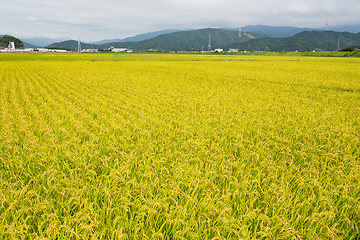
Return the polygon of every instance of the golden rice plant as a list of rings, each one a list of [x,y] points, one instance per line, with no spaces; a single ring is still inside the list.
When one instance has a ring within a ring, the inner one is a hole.
[[[359,237],[360,215],[360,59],[289,56],[170,54],[103,54],[0,54],[0,238],[5,239],[355,239]]]

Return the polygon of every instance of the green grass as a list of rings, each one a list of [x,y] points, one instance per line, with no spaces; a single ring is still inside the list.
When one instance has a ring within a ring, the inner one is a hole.
[[[264,56],[177,54],[102,54],[0,54],[0,238],[5,239],[163,239],[353,239],[359,235],[360,217],[360,58],[326,58],[291,56]]]

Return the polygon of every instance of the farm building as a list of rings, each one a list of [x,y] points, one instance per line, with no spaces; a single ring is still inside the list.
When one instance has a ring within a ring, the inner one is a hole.
[[[82,52],[98,52],[98,49],[83,49]]]
[[[228,52],[230,53],[234,53],[239,52],[239,49],[230,48]]]
[[[8,49],[13,50],[15,50],[15,43],[10,41],[9,42]]]
[[[133,52],[133,50],[132,49],[122,48],[111,48],[111,51],[114,52]]]

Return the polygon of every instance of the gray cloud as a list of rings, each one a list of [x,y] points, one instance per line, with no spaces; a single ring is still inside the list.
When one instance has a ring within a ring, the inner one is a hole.
[[[291,1],[277,0],[273,1],[257,0],[252,1],[218,0],[179,0],[175,1],[157,0],[150,1],[146,0],[121,1],[109,0],[98,1],[70,0],[57,1],[51,0],[16,0],[12,1],[5,1],[0,8],[0,22],[1,20],[0,34],[11,34],[18,37],[69,37],[75,39],[80,38],[87,41],[94,41],[109,38],[122,38],[142,33],[171,28],[185,29],[196,28],[215,27],[218,21],[221,27],[239,27],[251,24],[261,24],[282,26],[313,27],[325,27],[326,21],[333,25],[355,24],[360,22],[360,3],[356,0],[339,0],[315,1],[311,0]]]

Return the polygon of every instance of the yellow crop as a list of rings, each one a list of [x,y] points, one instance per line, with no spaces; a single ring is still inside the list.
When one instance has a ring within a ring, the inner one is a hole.
[[[0,55],[0,239],[281,239],[354,239],[360,235],[360,59],[336,58],[183,54],[1,54]]]

